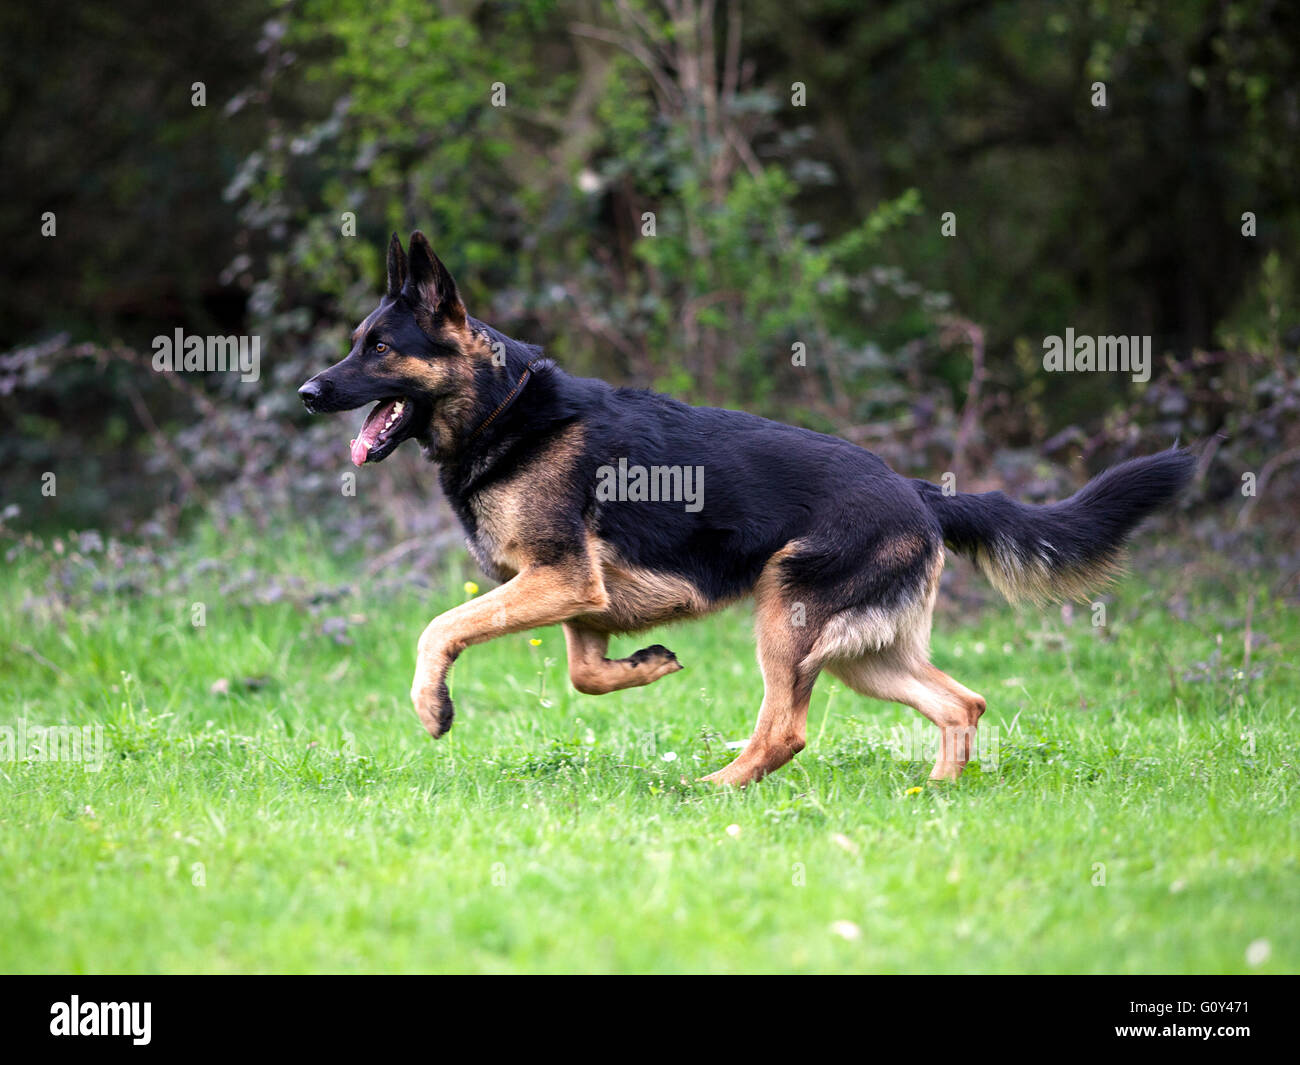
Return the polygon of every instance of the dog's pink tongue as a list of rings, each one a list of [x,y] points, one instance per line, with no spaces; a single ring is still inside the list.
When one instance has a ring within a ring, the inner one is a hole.
[[[367,417],[356,439],[350,441],[350,452],[353,463],[360,468],[367,460],[368,454],[381,434],[387,419],[395,406],[396,400],[379,402]]]
[[[376,403],[361,425],[361,432],[356,434],[356,439],[348,445],[352,452],[352,465],[357,466],[365,466],[365,458],[370,452],[383,429],[383,421],[393,404],[389,403]]]

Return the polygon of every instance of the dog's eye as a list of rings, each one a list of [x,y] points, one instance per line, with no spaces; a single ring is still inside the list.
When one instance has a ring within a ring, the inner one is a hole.
[[[375,346],[375,351],[380,354],[384,353],[387,349],[387,345],[383,343],[377,343]]]

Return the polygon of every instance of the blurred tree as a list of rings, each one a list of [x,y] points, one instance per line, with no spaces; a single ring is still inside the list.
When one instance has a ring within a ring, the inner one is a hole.
[[[567,367],[836,431],[920,472],[1002,446],[1084,440],[1087,457],[1133,446],[1140,432],[1239,430],[1249,442],[1289,440],[1276,418],[1294,383],[1300,130],[1297,8],[1269,0],[1064,0],[811,0],[796,7],[764,0],[458,0],[432,8],[416,0],[204,0],[163,12],[144,0],[71,4],[0,13],[6,61],[0,111],[9,195],[0,204],[7,279],[0,300],[0,336],[24,349],[0,357],[0,412],[14,471],[79,463],[91,486],[74,498],[89,515],[129,496],[185,502],[189,483],[249,485],[263,508],[328,489],[336,457],[327,426],[302,415],[294,386],[345,349],[347,331],[374,302],[387,232],[425,228],[460,280],[472,311],[523,338],[544,342]],[[1173,391],[1040,373],[1041,338],[1072,326],[1081,333],[1148,333],[1179,358]],[[129,367],[131,350],[179,326],[195,332],[253,331],[263,338],[264,382],[254,391],[225,381],[167,382]],[[1247,349],[1227,382],[1197,351],[1217,343]],[[1230,409],[1199,400],[1207,388],[1248,392],[1257,373],[1271,384]],[[393,499],[414,469],[404,456],[375,475]],[[58,238],[39,236],[44,210],[58,215]],[[207,107],[192,106],[193,83],[205,83]],[[1257,236],[1241,235],[1245,211],[1257,218]]]
[[[1085,333],[1153,333],[1157,348],[1183,352],[1215,342],[1215,326],[1245,291],[1269,247],[1292,248],[1300,241],[1300,203],[1293,178],[1300,162],[1300,7],[1269,0],[1158,2],[1151,0],[1072,0],[1051,4],[990,0],[861,3],[854,0],[813,0],[809,3],[754,5],[745,45],[771,80],[808,82],[809,152],[830,162],[835,180],[799,201],[800,212],[833,232],[881,198],[916,184],[924,196],[931,224],[887,246],[896,260],[933,287],[952,292],[966,313],[988,325],[990,349],[1003,351],[1015,337],[1058,333],[1068,324]],[[1241,214],[1249,210],[1261,220],[1259,240],[1242,239]],[[957,214],[957,239],[941,236],[939,214]],[[1097,82],[1105,84],[1105,107],[1093,106]]]

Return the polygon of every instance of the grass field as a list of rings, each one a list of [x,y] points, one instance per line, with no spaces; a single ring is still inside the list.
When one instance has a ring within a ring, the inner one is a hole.
[[[692,782],[730,759],[725,743],[745,738],[762,694],[745,610],[613,645],[619,654],[662,640],[687,668],[651,686],[594,699],[569,688],[558,628],[470,649],[452,676],[459,717],[450,735],[436,744],[424,734],[406,699],[416,640],[429,616],[465,598],[462,572],[420,588],[395,566],[368,579],[307,536],[249,551],[249,536],[207,537],[145,566],[65,545],[61,556],[21,551],[0,576],[0,725],[101,725],[108,750],[101,769],[14,752],[0,766],[0,970],[28,972],[784,971],[987,972],[1295,972],[1300,966],[1300,831],[1296,812],[1300,621],[1285,603],[1256,599],[1250,625],[1260,637],[1243,674],[1246,602],[1199,597],[1194,581],[1163,574],[1164,595],[1133,577],[1107,595],[1107,625],[1094,628],[1089,610],[992,608],[935,626],[934,662],[987,697],[997,748],[956,785],[925,785],[929,765],[900,758],[893,729],[920,719],[909,709],[864,700],[823,677],[814,695],[807,750],[788,768],[740,794]]]

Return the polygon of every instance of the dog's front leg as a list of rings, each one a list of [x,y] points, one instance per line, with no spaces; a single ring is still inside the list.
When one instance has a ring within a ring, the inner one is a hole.
[[[576,559],[571,562],[528,567],[506,583],[480,597],[447,611],[430,622],[419,639],[417,663],[411,693],[417,715],[433,737],[440,737],[451,727],[454,711],[446,683],[447,674],[458,655],[467,647],[503,635],[561,622],[577,615],[606,609],[607,597],[598,570],[585,559]]]
[[[588,629],[577,623],[567,621],[564,625],[571,683],[583,694],[596,695],[648,684],[665,675],[683,669],[673,652],[658,644],[640,650],[624,658],[611,660],[605,657],[608,646],[609,635]]]

